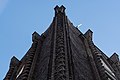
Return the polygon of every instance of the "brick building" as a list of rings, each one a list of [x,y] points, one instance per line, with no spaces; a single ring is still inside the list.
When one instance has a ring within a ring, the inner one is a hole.
[[[55,16],[50,26],[44,33],[40,35],[36,32],[35,31],[32,35],[32,43],[31,47],[21,60],[19,60],[15,57],[12,58],[10,64],[9,70],[6,75],[4,79],[5,80],[120,80],[120,62],[117,54],[115,53],[110,57],[109,57],[102,52],[94,43],[92,39],[92,34],[94,33],[90,30],[89,30],[84,34],[76,27],[72,24],[68,18],[65,13],[65,7],[63,6],[59,7],[59,6],[54,7],[55,12]]]

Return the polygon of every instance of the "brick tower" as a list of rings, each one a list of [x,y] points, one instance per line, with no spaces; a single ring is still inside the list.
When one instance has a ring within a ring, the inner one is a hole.
[[[120,80],[120,62],[117,54],[115,53],[110,57],[106,56],[94,43],[92,39],[92,34],[94,33],[90,30],[89,30],[84,34],[76,27],[72,24],[68,18],[65,13],[65,7],[63,6],[59,7],[59,6],[54,7],[55,12],[55,16],[50,26],[44,33],[40,35],[36,32],[35,31],[32,35],[32,44],[29,50],[28,51],[20,61],[16,57],[12,57],[10,64],[9,70],[6,75],[4,79],[5,80]]]

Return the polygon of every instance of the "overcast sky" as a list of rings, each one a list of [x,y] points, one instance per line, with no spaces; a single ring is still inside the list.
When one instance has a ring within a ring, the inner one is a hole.
[[[0,80],[2,80],[4,77],[9,68],[10,59],[14,56],[15,56],[19,59],[21,59],[31,46],[32,40],[31,36],[34,31],[36,31],[40,34],[46,30],[49,26],[53,19],[54,15],[54,7],[57,5],[64,5],[66,8],[66,13],[68,17],[75,26],[80,25],[79,29],[84,33],[90,28],[93,32],[93,40],[96,45],[107,55],[110,56],[115,52],[119,54],[120,54],[120,6],[120,0],[42,0],[0,0]]]

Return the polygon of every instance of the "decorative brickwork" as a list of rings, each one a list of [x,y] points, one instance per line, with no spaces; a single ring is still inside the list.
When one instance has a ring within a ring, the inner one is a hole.
[[[15,57],[12,58],[11,61],[9,69],[4,79],[5,80],[120,80],[120,62],[117,54],[115,52],[110,58],[103,53],[98,47],[96,47],[92,39],[93,32],[89,29],[84,35],[77,27],[74,27],[74,26],[67,17],[65,13],[65,7],[62,5],[61,7],[57,6],[54,8],[55,12],[55,16],[50,26],[45,32],[40,35],[36,32],[35,31],[32,35],[32,41],[33,41],[32,45],[28,51],[25,55],[21,60],[19,60]]]

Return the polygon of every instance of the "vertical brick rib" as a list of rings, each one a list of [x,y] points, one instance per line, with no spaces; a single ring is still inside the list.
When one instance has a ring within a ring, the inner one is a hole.
[[[97,67],[95,61],[93,57],[93,53],[92,55],[93,52],[91,52],[91,49],[88,42],[92,40],[90,39],[86,40],[88,39],[82,34],[80,35],[79,36],[82,41],[83,41],[86,53],[87,53],[87,56],[91,70],[92,73],[91,73],[93,77],[94,80],[101,80]]]
[[[51,75],[52,71],[52,66],[53,54],[54,43],[54,39],[55,33],[54,35],[55,31],[55,27],[54,29],[55,25],[55,16],[54,19],[52,23],[52,30],[53,30],[51,34],[52,35],[51,40],[51,45],[50,43],[51,47],[50,52],[50,57],[48,67],[49,65],[48,69],[48,73],[47,80],[51,80],[52,74]]]
[[[93,54],[94,59],[96,64],[96,66],[100,75],[101,80],[107,80],[108,79],[106,73],[105,75],[105,70],[103,65],[102,67],[102,62],[101,62],[99,53],[97,49],[95,47],[93,42],[91,41],[90,40],[89,45]]]
[[[35,69],[36,63],[37,65],[38,56],[41,55],[41,50],[43,43],[43,42],[45,38],[46,37],[42,34],[37,42],[37,46],[34,54],[32,63],[31,68],[29,73],[28,80],[32,80],[36,78],[34,78]]]
[[[64,10],[65,10],[64,6],[58,7],[57,5],[55,8],[55,16],[53,22],[53,29],[51,43],[51,49],[49,62],[48,75],[48,80],[73,80],[73,74],[72,67],[73,69],[72,64],[71,53],[70,42],[70,38],[68,34],[69,32],[68,33],[68,28],[65,27],[68,27],[66,18]]]
[[[68,60],[67,58],[68,63],[69,75],[69,80],[74,80],[74,72],[73,68],[74,70],[73,64],[74,66],[72,58],[72,52],[71,45],[70,34],[69,30],[70,28],[67,18],[67,17],[66,15],[64,19],[66,20],[64,20],[65,24],[65,26],[66,38],[67,52]]]
[[[28,76],[30,71],[33,60],[35,53],[37,45],[37,43],[35,42],[33,42],[31,49],[27,57],[27,58],[24,69],[23,70],[21,77],[21,80],[28,80]]]
[[[5,78],[3,79],[6,80],[10,80],[11,77],[14,71],[15,67],[16,66],[11,66]]]
[[[6,78],[5,76],[4,80],[14,80],[16,75],[15,75],[17,71],[18,67],[20,63],[18,59],[14,56],[11,58],[10,67],[10,68],[8,72],[7,73]]]
[[[64,38],[65,34],[64,35],[63,21],[63,16],[59,14],[57,17],[57,29],[56,38],[56,42],[55,53],[56,51],[55,56],[55,66],[54,79],[57,80],[66,80],[66,67],[67,69],[66,64],[65,57],[66,59],[65,50],[65,45],[64,40],[65,42]]]
[[[54,20],[55,22],[53,23],[56,23],[52,26],[54,27],[53,33],[54,31],[53,35],[54,34],[52,38],[54,39],[52,39],[51,52],[49,64],[49,68],[48,75],[49,75],[48,80],[69,80],[69,75],[68,60],[67,48],[66,37],[66,32],[64,20],[65,16],[63,13],[59,13],[59,15],[58,13]]]

